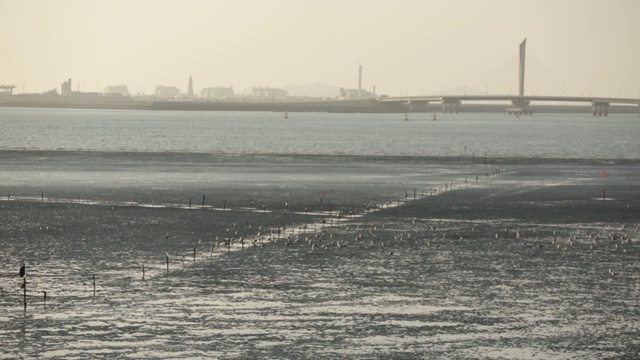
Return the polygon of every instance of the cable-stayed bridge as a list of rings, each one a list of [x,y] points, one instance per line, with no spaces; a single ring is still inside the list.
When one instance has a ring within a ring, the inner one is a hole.
[[[474,87],[476,93],[467,95],[437,95],[415,96],[387,97],[380,98],[379,101],[385,103],[397,103],[409,105],[409,111],[415,105],[422,107],[431,103],[442,103],[442,110],[446,113],[458,113],[463,102],[487,102],[502,101],[513,104],[505,110],[511,114],[532,114],[532,110],[527,107],[533,102],[563,102],[590,103],[592,107],[594,116],[607,116],[609,105],[637,105],[640,113],[640,99],[591,96],[583,96],[533,57],[526,59],[526,38],[519,47],[519,59],[517,69],[517,76],[508,70],[515,68],[511,65],[512,59],[508,60],[500,66]],[[532,76],[526,78],[533,83],[533,88],[539,90],[549,89],[558,95],[525,95],[525,60],[530,60]],[[489,89],[504,93],[509,93],[504,89],[513,89],[517,78],[517,94],[497,95],[489,94]]]

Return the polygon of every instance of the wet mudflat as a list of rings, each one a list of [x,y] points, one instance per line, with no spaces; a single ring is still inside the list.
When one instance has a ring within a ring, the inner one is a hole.
[[[21,163],[2,174],[0,210],[0,329],[1,357],[242,358],[634,358],[640,356],[640,264],[640,187],[640,166],[632,161],[616,162],[513,159],[489,161],[487,165],[459,159],[322,158],[289,157],[202,159],[202,155],[168,155],[155,159],[106,154],[86,162],[79,153],[27,154],[22,158],[2,157],[3,164]],[[24,313],[18,271],[20,260],[27,263],[28,308]]]

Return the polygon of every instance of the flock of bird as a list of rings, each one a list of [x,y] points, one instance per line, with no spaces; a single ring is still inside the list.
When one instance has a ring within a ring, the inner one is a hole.
[[[398,226],[379,224],[366,225],[365,220],[362,216],[353,221],[353,213],[349,213],[350,217],[341,217],[340,213],[334,211],[333,215],[323,214],[321,221],[296,226],[271,228],[257,227],[257,233],[253,236],[240,235],[252,231],[252,225],[248,224],[242,228],[235,223],[222,231],[223,236],[215,237],[211,247],[211,255],[216,247],[228,250],[267,245],[271,243],[276,246],[307,248],[311,252],[369,247],[388,248],[386,255],[393,255],[402,248],[402,244],[413,245],[420,254],[461,241],[476,241],[477,248],[497,249],[509,246],[520,246],[555,251],[579,258],[599,250],[626,254],[633,240],[633,232],[640,235],[640,224],[629,232],[625,225],[589,226],[553,225],[553,229],[531,226],[525,230],[515,228],[501,227],[498,232],[488,232],[500,227],[501,221],[493,224],[485,223],[481,231],[478,225],[472,224],[467,227],[463,221],[457,221],[457,229],[442,225],[442,220],[412,218],[409,223]],[[401,203],[391,200],[384,204],[367,206],[364,212],[379,211],[388,207],[401,205]],[[608,274],[617,277],[621,274],[609,267]]]

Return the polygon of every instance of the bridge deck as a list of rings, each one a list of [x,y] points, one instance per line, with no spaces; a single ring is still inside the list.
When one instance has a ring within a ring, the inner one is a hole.
[[[532,102],[537,101],[560,102],[578,102],[620,104],[628,104],[640,106],[640,99],[624,98],[594,97],[557,96],[537,96],[533,95],[529,96],[505,95],[434,95],[432,96],[418,96],[396,97],[386,97],[378,99],[381,102],[395,103],[402,102],[408,103],[419,102],[432,102],[477,101],[504,101],[508,102],[519,101],[527,101]]]

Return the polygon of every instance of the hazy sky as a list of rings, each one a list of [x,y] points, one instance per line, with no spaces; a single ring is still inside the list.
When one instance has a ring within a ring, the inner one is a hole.
[[[193,73],[195,91],[211,86],[233,86],[237,92],[252,86],[278,86],[321,82],[342,87],[357,88],[359,63],[363,66],[363,87],[370,89],[375,85],[378,94],[403,95],[430,93],[463,85],[491,84],[489,74],[506,62],[515,75],[517,47],[526,36],[528,53],[535,58],[526,65],[540,74],[538,82],[527,80],[540,94],[546,85],[554,92],[554,82],[548,74],[553,73],[584,95],[640,97],[640,0],[484,0],[480,1],[374,0],[312,0],[146,1],[91,0],[72,1],[0,0],[0,84],[16,84],[16,92],[40,92],[59,87],[63,80],[72,77],[75,90],[78,82],[90,92],[109,85],[127,84],[132,93],[153,93],[156,85],[176,86],[186,93],[188,74]]]

